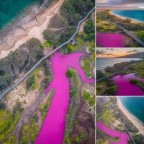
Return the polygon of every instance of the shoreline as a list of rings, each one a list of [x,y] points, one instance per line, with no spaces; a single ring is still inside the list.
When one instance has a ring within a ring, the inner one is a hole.
[[[50,22],[50,20],[59,10],[64,0],[59,0],[58,2],[54,2],[50,7],[42,9],[38,14],[29,21],[28,22],[23,24],[22,27],[23,28],[19,27],[12,31],[10,31],[3,41],[0,46],[0,59],[2,59],[6,57],[11,51],[15,51],[17,49],[23,44],[25,43],[32,38],[37,38],[42,44],[45,41],[42,34],[45,29],[46,29]]]
[[[119,15],[114,13],[113,10],[110,10],[109,12],[110,14],[119,18],[122,20],[130,19],[132,23],[138,23],[136,24],[143,23],[144,23],[144,21],[137,20],[132,18]]]
[[[133,115],[126,109],[118,97],[117,98],[117,105],[118,107],[128,119],[132,122],[135,127],[137,127],[137,128],[139,131],[139,133],[144,134],[144,124]]]
[[[124,62],[128,62],[135,61],[135,62],[140,61],[138,60],[129,60],[131,61],[127,61],[117,62],[117,63],[106,66],[103,67],[99,69],[96,69],[97,70],[104,70],[108,67],[112,67],[116,64],[120,64]],[[121,59],[123,59],[122,57]],[[96,67],[97,68],[97,64]],[[98,58],[97,57],[97,59],[98,59]],[[130,57],[130,59],[131,59],[131,58]],[[140,60],[141,61],[141,58]]]

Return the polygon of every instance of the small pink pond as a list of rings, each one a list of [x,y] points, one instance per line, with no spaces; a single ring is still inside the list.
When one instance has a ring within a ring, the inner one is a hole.
[[[121,132],[119,132],[115,130],[113,130],[108,127],[102,122],[97,122],[96,125],[97,128],[104,133],[114,138],[119,138],[119,141],[117,142],[110,142],[110,144],[128,144],[129,137],[127,133]]]
[[[64,135],[66,119],[66,115],[68,110],[70,98],[69,92],[70,94],[70,85],[68,77],[67,78],[66,73],[69,67],[76,69],[80,77],[84,82],[89,83],[93,83],[96,81],[93,79],[87,79],[84,72],[79,64],[80,57],[84,55],[83,53],[76,53],[67,55],[63,55],[59,52],[56,52],[52,58],[51,57],[51,62],[54,78],[50,85],[49,85],[45,91],[46,93],[50,92],[48,91],[53,88],[54,90],[54,95],[50,108],[44,121],[41,129],[36,140],[35,144],[62,144]]]
[[[121,75],[117,75],[112,78],[114,82],[115,82],[118,87],[117,95],[122,96],[142,96],[144,95],[144,91],[143,91],[137,86],[131,83],[130,80],[133,79],[139,80],[143,82],[144,82],[144,79],[138,77],[133,73],[131,74]]]
[[[124,47],[124,35],[123,34],[109,33],[103,33],[97,32],[96,37],[97,41],[96,39],[97,45],[104,47]]]

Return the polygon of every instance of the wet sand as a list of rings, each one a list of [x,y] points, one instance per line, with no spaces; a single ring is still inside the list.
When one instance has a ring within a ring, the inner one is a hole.
[[[25,43],[32,38],[37,38],[42,44],[44,41],[44,39],[42,34],[43,32],[47,27],[50,22],[50,19],[57,13],[58,13],[61,6],[64,0],[59,0],[59,1],[55,3],[50,7],[41,11],[40,13],[36,15],[36,18],[34,18],[30,21],[22,26],[22,28],[19,28],[15,29],[15,31],[11,33],[10,31],[9,35],[4,39],[5,40],[1,42],[0,47],[0,59],[4,58],[12,51],[14,51],[19,48],[19,46]]]
[[[138,128],[139,132],[139,133],[144,134],[144,124],[143,124],[136,118],[124,107],[119,99],[117,97],[117,104],[119,109],[121,109],[121,110],[124,114],[133,124],[134,125]]]

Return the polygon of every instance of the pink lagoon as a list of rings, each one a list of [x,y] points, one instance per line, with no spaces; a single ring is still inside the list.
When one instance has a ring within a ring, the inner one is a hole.
[[[96,37],[97,40],[96,41],[97,45],[104,47],[124,47],[124,35],[123,34],[109,33],[105,33],[97,32]]]
[[[108,127],[102,122],[97,122],[96,125],[97,128],[101,131],[109,136],[113,137],[114,138],[119,138],[119,141],[117,142],[110,142],[110,144],[128,144],[129,137],[127,133],[123,132],[118,132],[120,131],[113,130]]]
[[[127,96],[142,96],[144,95],[144,91],[143,91],[137,86],[131,83],[130,80],[133,79],[139,80],[143,82],[144,82],[144,79],[140,78],[133,73],[131,74],[121,75],[117,75],[112,78],[114,82],[115,82],[118,87],[117,95],[121,96],[119,95],[124,96],[124,95]]]
[[[93,79],[87,79],[84,72],[81,67],[79,63],[80,59],[80,57],[84,55],[83,53],[75,53],[66,55],[62,55],[60,52],[56,52],[52,58],[51,59],[52,70],[53,72],[54,78],[50,85],[49,85],[45,91],[47,93],[51,90],[49,89],[54,89],[54,95],[50,108],[44,121],[40,131],[36,140],[35,144],[62,144],[64,135],[66,119],[66,115],[68,110],[70,98],[69,92],[70,94],[70,85],[68,77],[67,78],[66,73],[69,67],[76,69],[82,81],[86,82],[87,83],[93,83],[96,81]]]

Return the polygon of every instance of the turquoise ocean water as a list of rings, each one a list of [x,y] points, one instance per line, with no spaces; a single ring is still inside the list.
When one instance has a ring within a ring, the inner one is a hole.
[[[119,97],[120,100],[125,108],[134,116],[140,121],[144,124],[144,97]]]
[[[24,10],[29,6],[33,4],[39,3],[40,0],[1,0],[0,3],[0,29],[2,29],[3,28],[13,20],[19,16],[23,11]]]
[[[113,10],[112,12],[115,14],[125,17],[126,17],[140,21],[143,21],[144,23],[144,10]]]

